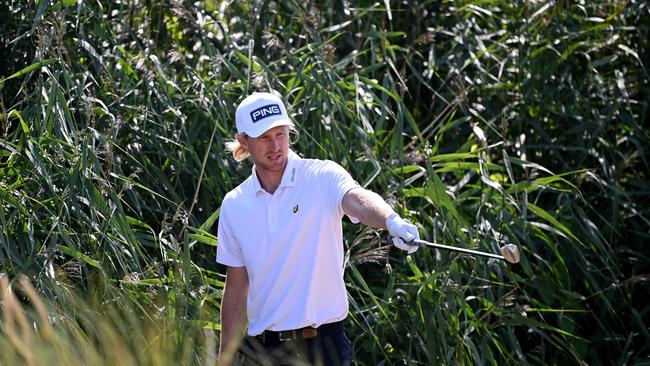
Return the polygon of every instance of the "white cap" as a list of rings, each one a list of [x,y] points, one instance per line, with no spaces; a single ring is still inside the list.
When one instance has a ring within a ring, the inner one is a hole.
[[[255,92],[244,99],[239,105],[236,111],[236,124],[238,133],[247,135],[254,138],[261,135],[271,128],[279,126],[294,126],[288,115],[284,104],[280,98],[274,94],[262,92]]]

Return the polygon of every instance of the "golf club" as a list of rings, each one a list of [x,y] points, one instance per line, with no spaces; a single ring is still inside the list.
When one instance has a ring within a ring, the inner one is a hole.
[[[503,260],[514,264],[518,263],[520,260],[520,256],[518,247],[514,244],[507,244],[501,247],[500,250],[501,255],[490,253],[480,251],[457,247],[434,243],[423,240],[416,239],[414,241],[419,247],[426,246],[458,252],[492,258]]]

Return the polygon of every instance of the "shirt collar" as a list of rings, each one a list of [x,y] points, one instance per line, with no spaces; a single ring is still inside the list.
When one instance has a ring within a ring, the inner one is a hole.
[[[291,150],[289,150],[288,155],[287,164],[283,173],[280,184],[278,187],[278,189],[285,187],[293,187],[296,182],[297,166],[297,162],[302,159],[301,157]],[[253,165],[252,170],[252,181],[254,190],[257,194],[264,191],[255,170],[255,165]]]
[[[288,155],[288,160],[282,179],[280,183],[280,187],[292,187],[296,184],[297,175],[298,161],[302,159],[295,153],[290,149]]]

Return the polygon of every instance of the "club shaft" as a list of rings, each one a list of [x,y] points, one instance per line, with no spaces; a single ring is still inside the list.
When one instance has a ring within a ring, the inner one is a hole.
[[[495,254],[463,248],[434,243],[422,240],[417,239],[413,241],[420,246],[428,246],[436,248],[448,250],[458,252],[486,257],[498,259],[502,260],[506,260],[505,256]]]

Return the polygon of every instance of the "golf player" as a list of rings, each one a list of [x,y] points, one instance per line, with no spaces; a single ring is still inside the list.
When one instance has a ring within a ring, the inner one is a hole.
[[[352,348],[344,330],[344,322],[348,313],[348,301],[344,280],[344,255],[342,219],[345,214],[353,222],[388,230],[396,246],[411,253],[419,247],[407,243],[420,238],[416,227],[396,214],[380,195],[363,188],[339,165],[333,161],[302,158],[290,149],[289,133],[295,128],[281,98],[271,93],[253,93],[244,99],[236,110],[237,135],[227,146],[237,161],[250,157],[254,164],[250,177],[224,196],[219,217],[217,262],[227,266],[226,277],[221,309],[220,365],[230,365],[238,350],[246,364],[297,364],[349,365],[352,359]]]

